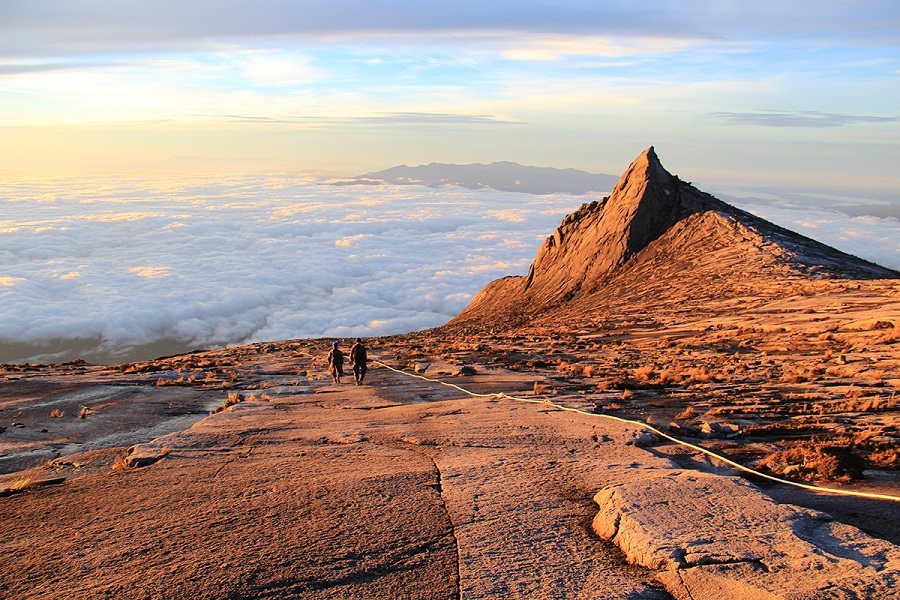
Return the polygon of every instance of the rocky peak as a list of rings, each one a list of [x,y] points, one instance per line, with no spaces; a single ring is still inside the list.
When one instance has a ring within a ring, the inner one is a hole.
[[[570,296],[619,267],[687,215],[702,209],[707,202],[707,197],[665,170],[651,146],[634,160],[616,184],[611,195],[602,201],[585,204],[575,213],[568,216],[540,249],[527,278],[526,287],[539,286],[552,296]]]
[[[595,306],[616,297],[650,294],[693,293],[700,289],[709,290],[709,281],[718,281],[717,295],[724,296],[742,287],[750,277],[770,282],[794,278],[843,278],[868,279],[900,277],[900,273],[844,253],[724,203],[664,170],[652,146],[631,163],[608,197],[582,205],[575,213],[568,215],[540,248],[527,276],[507,277],[488,284],[450,324],[519,323],[556,307]]]

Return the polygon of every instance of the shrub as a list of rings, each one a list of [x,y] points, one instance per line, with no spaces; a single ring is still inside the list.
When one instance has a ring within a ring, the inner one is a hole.
[[[654,378],[656,374],[653,366],[649,365],[644,366],[640,367],[634,371],[634,376],[638,381],[642,381],[646,382]]]
[[[678,382],[678,378],[676,373],[671,369],[665,369],[659,373],[658,378],[660,385],[669,385],[674,384]]]
[[[845,481],[861,478],[864,467],[862,459],[855,455],[849,448],[824,446],[816,441],[800,443],[790,448],[772,453],[760,460],[758,466],[765,468],[774,474],[805,481],[828,480],[838,480]]]
[[[714,379],[712,375],[705,366],[690,368],[686,370],[687,380],[690,383],[706,383],[710,382]]]
[[[881,469],[895,469],[900,468],[900,452],[896,449],[892,448],[874,452],[868,456],[868,461],[874,466]]]

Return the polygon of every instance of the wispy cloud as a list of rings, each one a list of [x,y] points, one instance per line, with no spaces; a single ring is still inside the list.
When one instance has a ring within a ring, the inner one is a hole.
[[[459,0],[451,4],[408,0],[310,0],[300,3],[287,0],[235,0],[224,4],[219,0],[158,0],[152,3],[131,1],[31,0],[0,3],[0,55],[43,54],[101,51],[105,48],[147,48],[155,45],[208,44],[210,40],[276,37],[321,38],[379,36],[413,33],[430,37],[436,32],[508,32],[552,34],[636,36],[676,39],[700,38],[719,39],[758,36],[821,39],[896,40],[896,4],[890,0],[870,0],[863,6],[851,0],[819,2],[813,12],[800,3],[761,1],[748,5],[734,3],[724,6],[719,0],[697,0],[690,3],[652,0],[638,4],[625,0],[608,0],[604,2],[523,0],[515,5],[477,0]]]
[[[475,125],[500,125],[517,124],[514,120],[493,115],[469,115],[463,114],[441,113],[396,112],[394,113],[384,113],[366,117],[359,117],[351,120],[359,122],[378,124],[396,124],[400,125],[409,124],[430,124],[443,125],[452,124]]]
[[[286,124],[309,125],[320,127],[341,127],[357,125],[391,126],[414,125],[472,125],[476,126],[522,124],[518,121],[495,115],[478,115],[447,113],[409,112],[386,112],[352,117],[298,116],[268,117],[264,116],[227,114],[217,117],[228,121],[261,124],[282,125]]]
[[[9,75],[17,75],[33,73],[43,73],[55,71],[75,70],[91,68],[96,66],[95,64],[86,62],[48,62],[44,63],[36,62],[31,63],[23,62],[9,62],[5,63],[0,63],[0,76]],[[106,64],[104,68],[110,65]]]
[[[794,128],[825,128],[870,123],[900,122],[900,117],[839,114],[814,111],[789,111],[768,110],[755,112],[719,112],[711,113],[710,117],[727,125],[741,125]]]

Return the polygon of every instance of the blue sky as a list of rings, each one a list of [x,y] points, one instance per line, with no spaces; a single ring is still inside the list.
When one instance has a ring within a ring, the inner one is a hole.
[[[618,174],[651,143],[670,170],[694,181],[842,189],[884,198],[900,190],[900,5],[895,1],[794,2],[790,1],[492,2],[217,0],[168,1],[2,0],[0,4],[0,166],[2,173],[162,171],[302,172],[350,175],[400,164],[489,162],[499,160]]]

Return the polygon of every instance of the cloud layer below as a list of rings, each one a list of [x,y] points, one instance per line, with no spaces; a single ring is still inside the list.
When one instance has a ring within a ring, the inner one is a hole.
[[[39,348],[48,360],[73,358],[68,354],[51,354],[78,345],[90,359],[130,358],[135,347],[164,342],[177,350],[240,342],[316,336],[367,336],[397,333],[440,325],[461,310],[484,284],[497,277],[525,272],[540,242],[582,199],[571,196],[536,196],[487,190],[435,189],[406,186],[330,187],[311,181],[265,177],[242,177],[221,181],[142,182],[98,179],[0,186],[1,213],[15,218],[0,221],[0,343],[6,350],[0,361],[22,360]]]
[[[435,189],[413,186],[326,186],[312,180],[266,176],[238,176],[216,180],[205,178],[169,180],[102,178],[0,184],[0,260],[0,362],[30,360],[67,360],[79,355],[94,361],[121,361],[204,347],[256,341],[325,336],[347,337],[385,335],[439,326],[458,313],[487,282],[506,275],[525,273],[541,242],[569,212],[594,196],[539,196],[491,190]],[[837,212],[745,205],[764,217],[842,249],[893,268],[900,268],[900,223],[893,219],[847,216]]]

